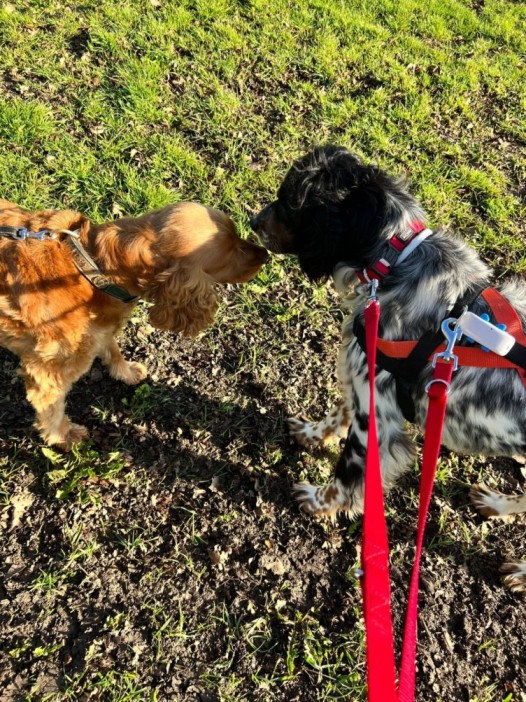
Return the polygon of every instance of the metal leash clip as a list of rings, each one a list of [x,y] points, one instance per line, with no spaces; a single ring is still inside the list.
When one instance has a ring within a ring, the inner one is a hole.
[[[379,281],[375,278],[371,278],[368,283],[366,287],[369,294],[367,301],[368,304],[377,301],[376,292],[378,285]]]
[[[456,371],[458,367],[458,356],[453,353],[453,350],[456,343],[462,336],[462,331],[458,326],[458,320],[455,318],[446,318],[441,325],[441,329],[446,339],[447,343],[446,349],[440,353],[436,353],[433,358],[432,365],[433,369],[435,367],[439,358],[446,362],[452,362],[454,371]]]
[[[40,241],[50,239],[54,239],[55,237],[52,231],[48,229],[44,229],[37,232],[32,232],[25,227],[20,227],[12,234],[12,238],[18,241],[24,241],[28,239],[34,239]]]
[[[23,241],[27,239],[30,233],[28,229],[24,227],[20,227],[16,232],[12,234],[12,238],[19,241]]]

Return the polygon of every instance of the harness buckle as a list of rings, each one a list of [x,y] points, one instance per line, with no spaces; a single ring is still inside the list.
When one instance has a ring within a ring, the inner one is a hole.
[[[433,358],[432,365],[433,369],[436,365],[439,358],[445,362],[453,364],[453,370],[456,371],[458,367],[458,356],[453,353],[453,350],[456,343],[462,336],[462,331],[458,326],[458,320],[455,318],[446,318],[441,325],[441,329],[447,341],[446,349],[440,353],[436,353]],[[454,327],[450,327],[453,323]]]

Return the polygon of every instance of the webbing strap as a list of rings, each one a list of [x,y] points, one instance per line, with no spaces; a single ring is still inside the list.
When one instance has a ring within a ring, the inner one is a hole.
[[[109,277],[102,273],[95,262],[89,255],[77,237],[68,235],[65,240],[70,246],[74,263],[81,274],[97,289],[113,298],[125,303],[138,301],[138,297],[131,294],[124,288],[113,282]]]
[[[369,374],[369,424],[367,446],[364,493],[364,508],[362,542],[362,567],[364,574],[362,581],[363,603],[367,645],[366,649],[368,702],[397,702],[398,698],[396,687],[396,669],[394,655],[394,640],[391,610],[390,583],[388,561],[389,549],[384,504],[375,414],[375,389],[376,341],[378,329],[379,311],[378,301],[370,301],[366,308],[367,355]]]
[[[418,598],[420,565],[425,527],[431,499],[438,460],[446,410],[447,396],[453,372],[453,363],[438,362],[434,370],[433,378],[428,387],[429,403],[425,428],[420,489],[419,510],[415,553],[407,606],[402,651],[399,686],[399,702],[413,702],[415,693],[416,655],[418,632]]]
[[[379,315],[379,303],[375,300],[369,302],[365,310],[369,380],[369,425],[366,460],[362,550],[362,567],[364,575],[362,581],[364,617],[366,632],[367,688],[368,702],[414,702],[415,686],[415,664],[417,640],[419,572],[425,526],[431,498],[445,415],[447,398],[453,370],[453,363],[438,362],[435,368],[432,381],[428,385],[429,402],[424,445],[416,547],[407,605],[398,691],[396,684],[396,667],[394,657],[394,641],[390,600],[389,552],[380,464],[380,458],[375,415],[375,391],[376,345]]]

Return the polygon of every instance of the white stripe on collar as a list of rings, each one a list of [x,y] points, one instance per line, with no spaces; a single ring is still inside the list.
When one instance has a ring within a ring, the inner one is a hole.
[[[396,261],[395,266],[396,266],[403,262],[424,240],[434,232],[430,229],[426,228],[411,240],[409,244],[403,249]]]

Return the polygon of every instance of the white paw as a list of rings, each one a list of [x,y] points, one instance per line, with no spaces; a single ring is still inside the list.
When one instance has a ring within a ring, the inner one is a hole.
[[[291,436],[299,445],[307,447],[313,447],[319,445],[322,437],[314,431],[315,424],[305,419],[301,418],[292,417],[287,420],[289,427],[289,431]]]
[[[505,586],[515,592],[526,592],[526,561],[510,561],[501,566],[500,571],[502,574],[502,580]]]
[[[323,486],[313,486],[306,482],[293,485],[293,493],[302,510],[311,515],[318,516],[333,516],[339,511],[349,509],[349,502],[346,493],[338,482]]]

